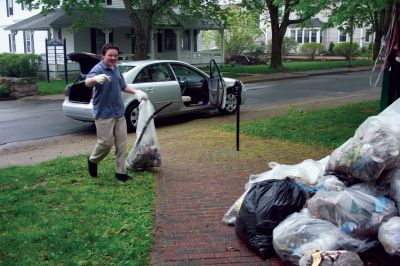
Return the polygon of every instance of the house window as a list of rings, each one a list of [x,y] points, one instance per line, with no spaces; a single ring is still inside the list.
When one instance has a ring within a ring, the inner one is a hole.
[[[13,16],[13,0],[6,0],[7,10],[7,16],[10,17],[8,16]]]
[[[309,43],[310,41],[310,31],[311,30],[307,29],[305,30],[304,31],[304,43]]]
[[[341,30],[339,30],[339,42],[346,42],[347,40],[347,35],[345,31]]]
[[[297,43],[302,43],[303,42],[302,29],[298,29],[300,30],[297,30]]]
[[[105,3],[106,1],[106,5],[112,5],[112,0],[106,0]]]
[[[31,33],[28,31],[24,31],[24,41],[25,53],[30,53],[32,52],[31,48],[32,46]]]
[[[370,29],[365,29],[365,33],[364,42],[369,43],[371,42],[371,36],[372,30]]]
[[[189,50],[191,49],[190,34],[190,30],[185,30],[183,33],[183,38],[182,49],[185,50]]]
[[[317,41],[317,30],[315,29],[314,28],[311,32],[311,42],[316,43]]]
[[[290,37],[295,39],[296,35],[296,30],[292,29],[290,32]]]
[[[176,35],[173,30],[169,29],[166,29],[164,34],[165,42],[165,51],[176,51]]]

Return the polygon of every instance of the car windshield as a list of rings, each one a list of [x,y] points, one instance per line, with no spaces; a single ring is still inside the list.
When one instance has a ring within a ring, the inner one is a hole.
[[[126,73],[135,67],[136,66],[130,65],[119,65],[120,72],[123,74]]]

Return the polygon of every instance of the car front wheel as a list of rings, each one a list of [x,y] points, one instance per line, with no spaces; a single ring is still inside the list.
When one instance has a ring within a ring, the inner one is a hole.
[[[232,89],[228,89],[226,97],[226,102],[225,107],[224,109],[220,108],[219,109],[220,112],[224,114],[232,114],[236,112],[238,107],[238,101],[236,96]]]
[[[139,107],[139,102],[135,100],[127,107],[125,111],[125,115],[127,126],[128,133],[129,132],[134,132],[136,129],[137,124],[138,120],[139,110],[138,105]]]

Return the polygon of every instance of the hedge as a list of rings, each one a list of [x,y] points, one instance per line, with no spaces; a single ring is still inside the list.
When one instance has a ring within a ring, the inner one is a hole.
[[[4,53],[0,53],[0,76],[5,77],[36,77],[39,69],[42,62],[42,59],[40,55],[32,54],[22,54]]]

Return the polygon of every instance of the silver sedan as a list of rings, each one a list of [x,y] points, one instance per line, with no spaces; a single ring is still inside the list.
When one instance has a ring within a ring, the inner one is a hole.
[[[132,84],[135,88],[147,93],[156,110],[170,102],[172,103],[160,112],[156,117],[169,117],[187,113],[216,109],[225,114],[232,114],[236,112],[239,104],[243,104],[246,99],[246,90],[240,81],[228,78],[222,78],[217,65],[212,59],[210,63],[210,75],[185,62],[170,60],[144,60],[142,61],[122,62],[119,66],[127,84]],[[86,75],[95,64],[101,60],[98,56],[86,53],[74,53],[69,55],[70,59],[79,63],[81,68],[81,74],[74,83],[67,86],[65,92],[65,99],[62,105],[64,114],[68,117],[76,120],[93,122],[92,106],[92,89],[85,86],[84,82]],[[125,108],[125,115],[129,132],[133,131],[137,125],[139,103],[134,95],[122,92],[122,98]]]

